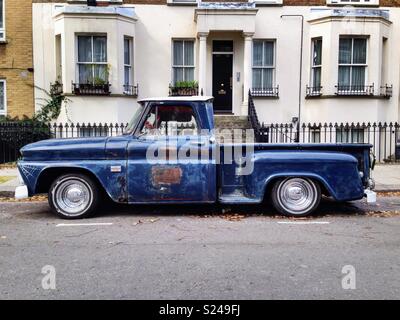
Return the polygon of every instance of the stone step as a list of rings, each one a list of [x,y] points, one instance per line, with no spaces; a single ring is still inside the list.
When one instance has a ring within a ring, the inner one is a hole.
[[[214,117],[215,123],[215,128],[220,129],[247,129],[251,128],[249,121],[247,116],[235,116],[217,115]]]

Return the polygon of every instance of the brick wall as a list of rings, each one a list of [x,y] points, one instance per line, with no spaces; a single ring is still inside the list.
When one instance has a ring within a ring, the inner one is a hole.
[[[6,0],[6,7],[5,23],[6,31],[6,43],[0,44],[0,79],[5,79],[7,83],[7,114],[13,117],[17,116],[22,117],[23,115],[32,116],[34,111],[33,74],[26,69],[33,67],[32,29],[31,0]]]

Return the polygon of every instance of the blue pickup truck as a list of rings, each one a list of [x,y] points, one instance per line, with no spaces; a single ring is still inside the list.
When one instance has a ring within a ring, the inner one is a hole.
[[[310,215],[318,206],[322,195],[341,201],[357,200],[366,196],[370,202],[374,202],[373,181],[370,175],[374,160],[370,153],[371,144],[279,144],[231,142],[227,143],[218,143],[215,137],[212,97],[181,97],[153,98],[140,101],[140,106],[130,122],[123,135],[111,137],[94,137],[45,140],[30,144],[21,149],[22,158],[18,165],[22,183],[16,190],[16,198],[22,198],[47,192],[50,208],[62,218],[71,219],[88,217],[96,211],[101,201],[108,197],[118,203],[132,204],[197,203],[254,204],[271,200],[276,210],[285,215],[299,217]]]

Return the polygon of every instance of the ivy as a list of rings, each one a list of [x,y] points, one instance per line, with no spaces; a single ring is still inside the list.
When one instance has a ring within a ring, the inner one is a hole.
[[[48,123],[53,120],[57,119],[61,111],[62,103],[68,103],[69,99],[63,95],[62,88],[62,84],[58,81],[55,82],[50,84],[50,90],[48,91],[42,88],[38,88],[46,94],[49,98],[39,98],[45,103],[39,104],[43,107],[33,116],[33,120],[44,123]]]

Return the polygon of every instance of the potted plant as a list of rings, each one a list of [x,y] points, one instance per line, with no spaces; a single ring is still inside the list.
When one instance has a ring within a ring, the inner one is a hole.
[[[186,96],[197,95],[198,93],[198,85],[197,81],[177,81],[173,87],[170,87],[170,94],[173,96]]]

